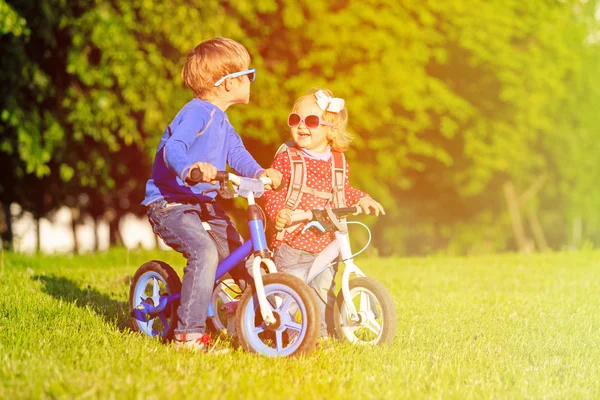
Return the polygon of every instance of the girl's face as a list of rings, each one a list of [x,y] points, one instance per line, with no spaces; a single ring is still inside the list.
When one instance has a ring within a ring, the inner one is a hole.
[[[297,126],[291,128],[291,132],[293,139],[297,145],[301,148],[319,153],[324,153],[328,148],[327,130],[332,128],[320,124],[318,128],[308,129],[302,120]],[[294,111],[303,118],[309,115],[313,115],[322,116],[323,112],[313,99],[307,98],[302,101]]]

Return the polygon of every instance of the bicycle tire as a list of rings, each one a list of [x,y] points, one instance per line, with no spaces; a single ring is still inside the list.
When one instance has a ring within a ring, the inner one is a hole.
[[[319,336],[321,320],[316,295],[300,278],[284,273],[275,273],[262,276],[266,295],[272,310],[278,322],[272,327],[267,327],[262,320],[256,292],[252,287],[248,288],[241,297],[236,314],[236,330],[240,344],[245,350],[273,357],[282,356],[296,356],[302,354],[307,354],[314,350]],[[282,304],[277,304],[279,297]]]
[[[352,343],[359,344],[390,345],[395,337],[397,326],[397,315],[392,296],[380,282],[368,277],[359,277],[349,281],[349,288],[353,303],[358,295],[359,305],[355,304],[360,317],[360,321],[350,321],[345,305],[345,300],[341,290],[337,296],[334,309],[334,321],[336,333],[339,339]]]
[[[171,339],[177,323],[177,309],[179,305],[179,299],[168,304],[164,310],[153,318],[146,317],[145,321],[138,319],[135,314],[135,309],[144,301],[152,305],[156,305],[159,297],[176,294],[181,292],[181,282],[179,276],[170,265],[164,262],[156,260],[152,260],[143,264],[135,273],[130,286],[129,302],[131,313],[132,326],[134,331],[143,333],[144,335],[153,337],[158,336],[164,340]]]

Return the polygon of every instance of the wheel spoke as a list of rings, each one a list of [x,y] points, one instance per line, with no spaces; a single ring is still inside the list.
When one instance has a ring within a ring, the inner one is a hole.
[[[285,323],[285,325],[284,325],[286,328],[298,331],[301,331],[302,327],[302,325],[298,323],[292,321]]]
[[[278,294],[273,294],[266,297],[273,310],[277,310],[281,307],[283,300],[282,301],[282,296]]]
[[[293,299],[291,295],[288,295],[287,297],[279,307],[278,310],[279,312],[283,313],[287,312],[288,309],[291,305],[293,301]]]
[[[282,332],[281,330],[277,330],[276,332],[275,330],[276,342],[276,348],[278,352],[282,350],[283,348],[283,341]]]
[[[263,323],[258,326],[254,327],[253,332],[253,333],[257,335],[264,332],[265,328],[264,323]]]
[[[348,323],[346,326],[347,329],[354,335],[357,329],[358,330],[360,327],[360,325],[352,324]]]
[[[350,331],[353,336],[355,332],[355,331],[359,329],[361,326],[360,324],[356,322],[351,320],[351,313],[349,309],[348,308],[346,303],[343,303],[346,305],[346,309],[342,316],[342,326]]]
[[[153,288],[152,297],[156,306],[157,306],[160,298],[160,290],[158,281],[155,277],[153,280]]]
[[[224,303],[228,303],[229,302],[234,301],[234,298],[232,297],[227,293],[222,290],[221,289],[218,293],[218,296],[220,300]]]
[[[365,320],[364,326],[374,333],[374,334],[379,335],[381,331],[381,327],[379,323],[373,318],[368,318],[366,322]]]
[[[361,291],[359,297],[360,295],[360,301],[359,310],[356,311],[363,311],[365,312],[370,311],[370,306],[369,308],[370,300],[370,296],[366,293]]]

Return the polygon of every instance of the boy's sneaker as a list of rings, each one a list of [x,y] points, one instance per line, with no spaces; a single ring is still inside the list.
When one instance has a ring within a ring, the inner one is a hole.
[[[224,354],[229,352],[229,348],[219,346],[213,343],[212,338],[208,334],[198,333],[190,333],[186,334],[175,334],[174,348],[179,349],[183,349],[203,352],[211,354]]]

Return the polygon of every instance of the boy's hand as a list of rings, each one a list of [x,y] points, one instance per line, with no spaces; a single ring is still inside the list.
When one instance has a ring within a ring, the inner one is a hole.
[[[192,166],[188,172],[186,179],[186,181],[191,178],[191,173],[194,168],[199,168],[202,173],[202,182],[207,182],[214,183],[216,176],[217,172],[217,168],[213,165],[205,162],[195,162]]]
[[[290,225],[292,221],[291,218],[291,210],[284,208],[279,211],[275,219],[275,228],[278,232],[279,231],[283,230],[285,227]]]
[[[269,190],[275,189],[279,187],[281,183],[282,179],[282,175],[281,172],[273,168],[269,168],[264,171],[264,172],[260,174],[259,178],[264,178],[262,177],[270,178],[272,181],[272,185],[265,185],[265,188]]]
[[[359,201],[358,206],[361,208],[362,212],[368,215],[371,214],[371,210],[378,217],[380,213],[385,216],[385,212],[381,204],[369,197],[365,197]]]

